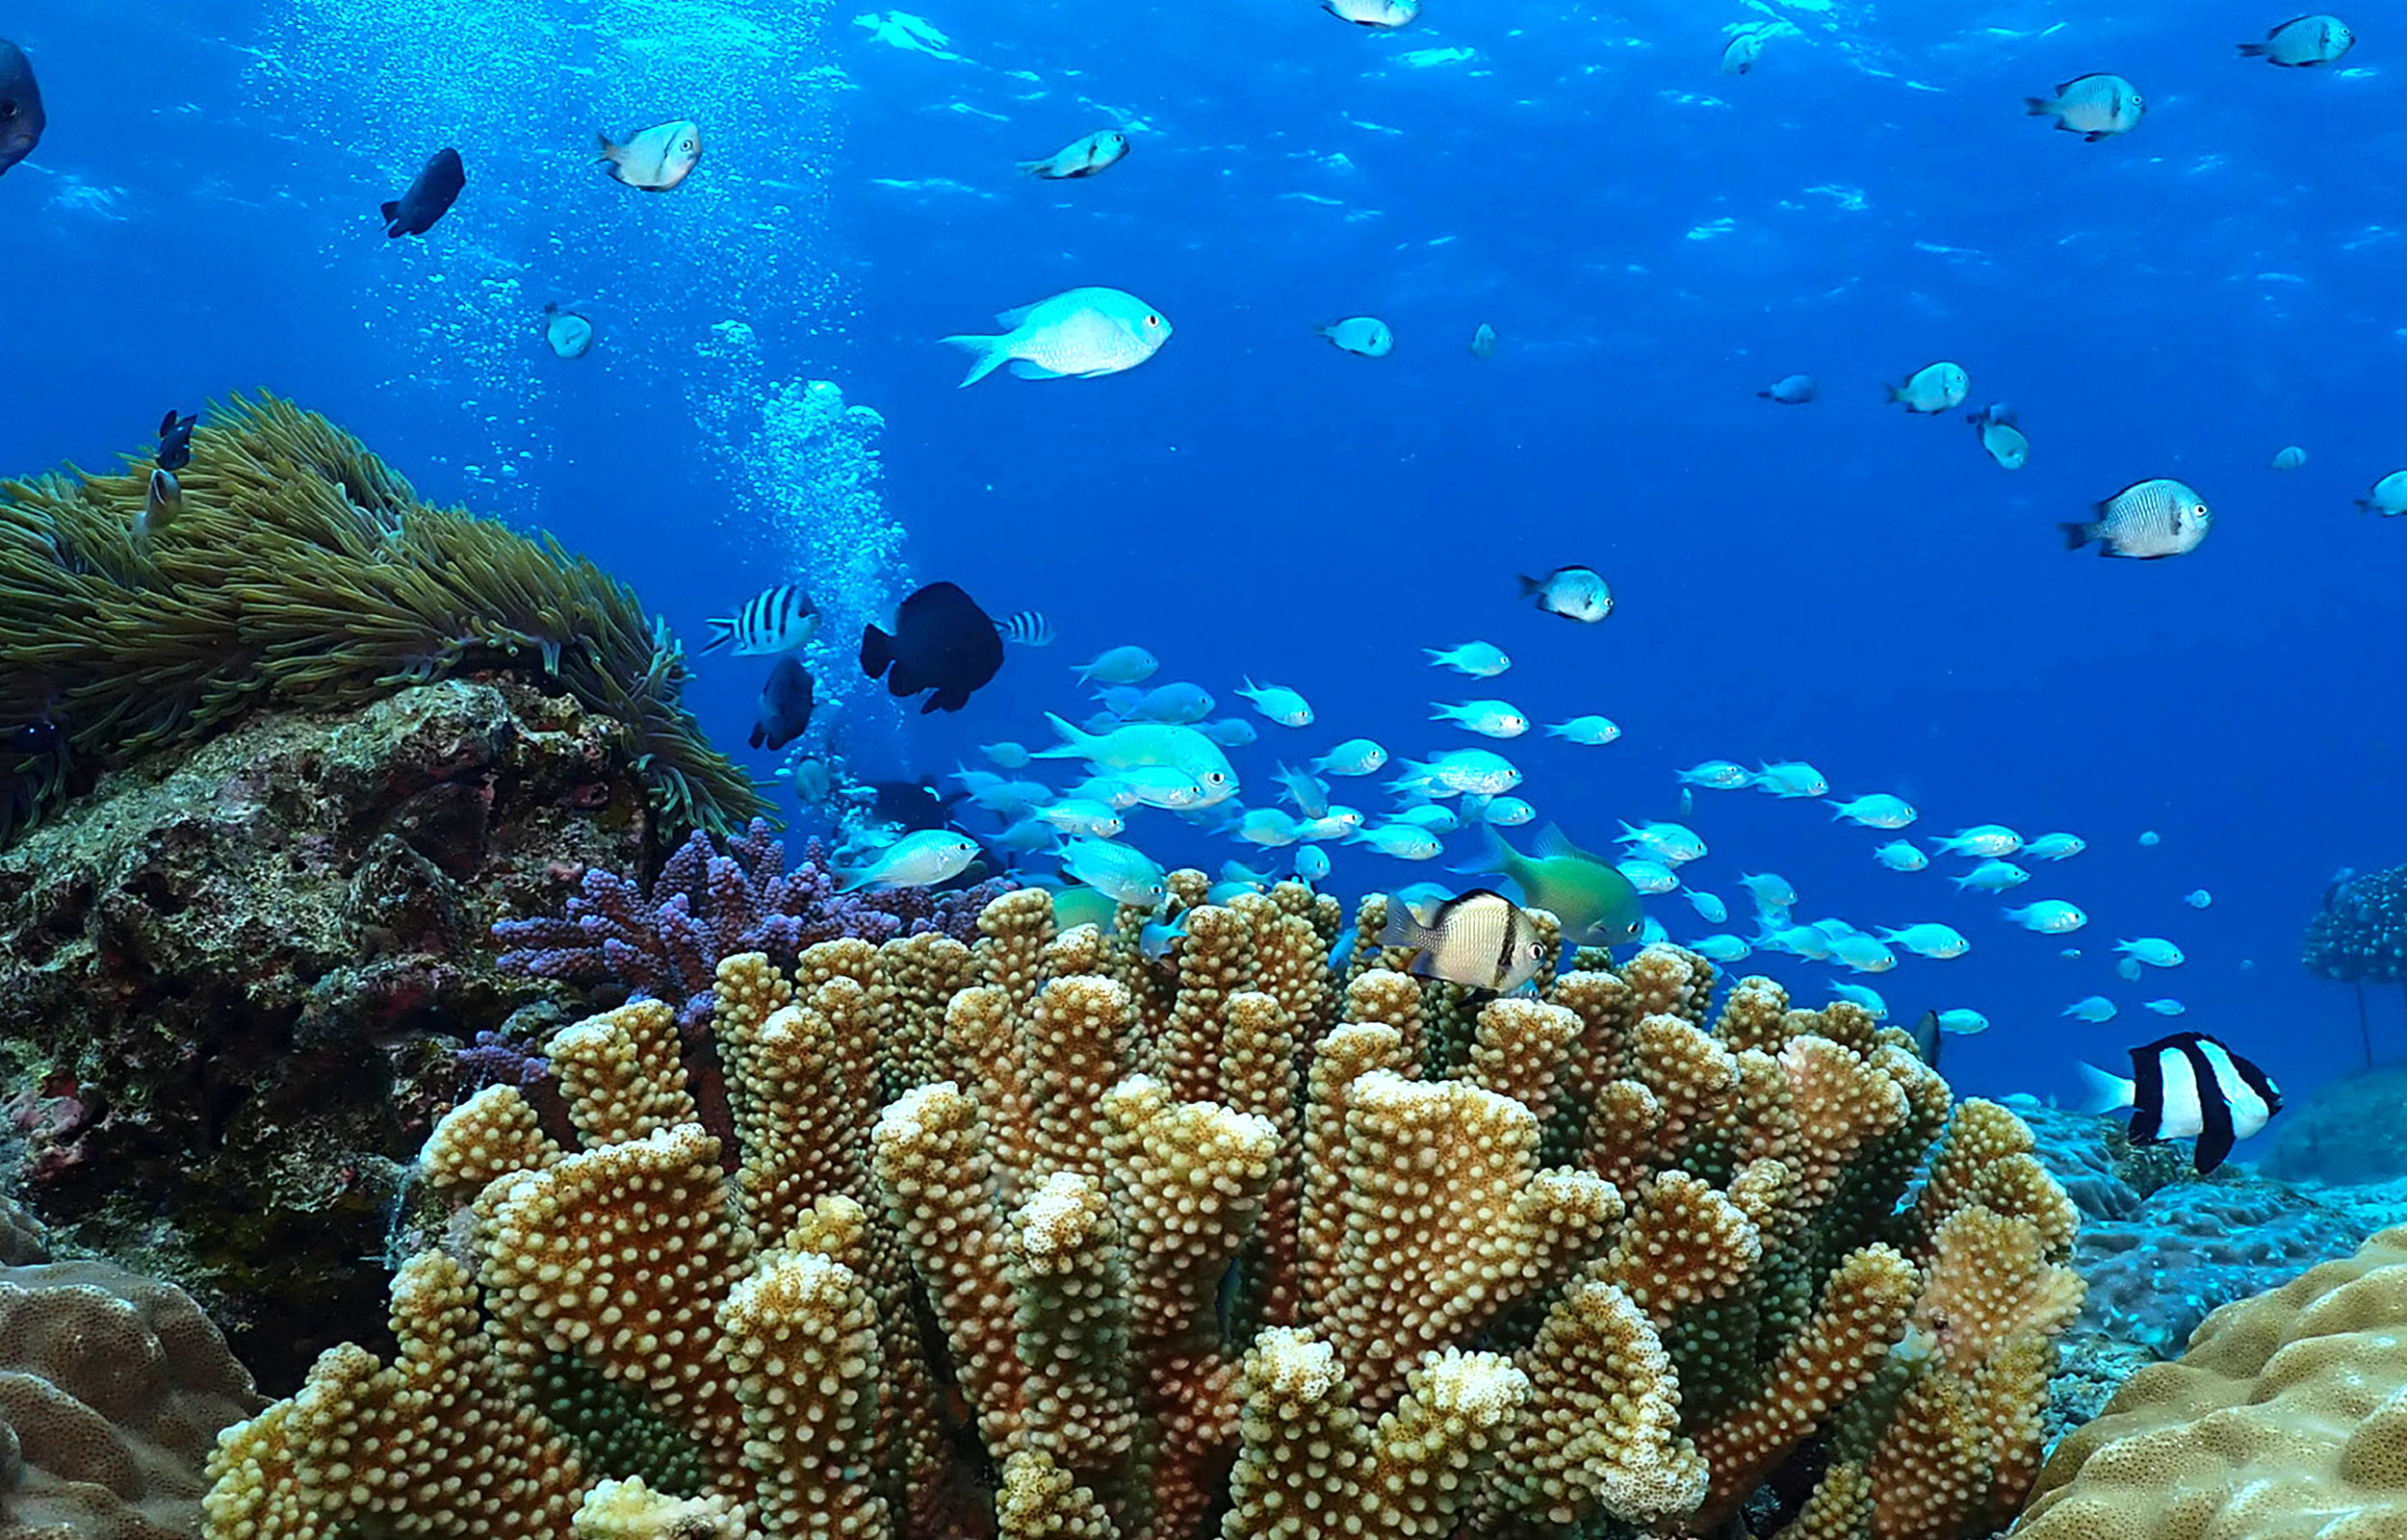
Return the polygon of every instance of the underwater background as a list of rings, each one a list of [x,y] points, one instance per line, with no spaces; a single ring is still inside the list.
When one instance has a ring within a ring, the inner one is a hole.
[[[2398,859],[2407,530],[2351,505],[2400,463],[2397,225],[2382,194],[2402,158],[2391,38],[2376,29],[2336,68],[2272,70],[2232,53],[2276,18],[2243,5],[1444,5],[1394,34],[1344,26],[1300,0],[1190,6],[920,5],[945,43],[896,47],[893,13],[771,4],[83,3],[0,17],[39,66],[50,120],[39,153],[0,181],[0,468],[112,467],[164,410],[266,387],[323,412],[382,452],[427,499],[541,527],[632,583],[694,650],[712,617],[776,581],[808,583],[830,619],[811,656],[862,777],[938,775],[995,739],[1046,740],[1041,712],[1086,713],[1067,665],[1133,641],[1225,703],[1247,675],[1303,689],[1319,719],[1234,756],[1256,806],[1274,766],[1365,733],[1399,755],[1484,743],[1427,718],[1428,703],[1499,693],[1544,721],[1602,711],[1624,734],[1601,749],[1529,737],[1506,746],[1541,818],[1602,850],[1622,819],[1680,818],[1672,772],[1703,758],[1812,760],[1841,795],[1896,791],[1921,808],[1917,839],[1983,821],[2081,834],[2090,848],[1999,899],[1874,864],[1876,834],[1804,801],[1700,791],[1689,822],[1713,849],[1681,875],[1745,914],[1740,872],[1785,874],[1810,915],[1956,925],[1974,949],[1866,980],[1784,957],[1748,960],[1816,1004],[1829,979],[1874,984],[1902,1022],[1931,1007],[1980,1010],[1991,1030],[1946,1044],[1958,1093],[2072,1095],[2075,1066],[2180,1027],[2214,1033],[2297,1094],[2366,1058],[2351,994],[2300,969],[2297,939],[2336,871]],[[904,717],[848,660],[860,624],[934,578],[961,582],[995,615],[1042,609],[1061,640],[1023,650],[957,718]],[[1096,381],[957,383],[963,359],[936,339],[1085,283],[1142,295],[1178,331],[1145,367]],[[2183,559],[2142,563],[2066,553],[2055,525],[2149,476],[2179,476],[2213,505],[2213,535]],[[1960,420],[1885,405],[1880,386],[1942,357],[1970,370],[1973,404],[2011,401],[2034,448],[2027,469],[2002,471]],[[710,147],[687,186],[639,196],[594,168],[591,137],[683,116],[704,123]],[[2019,99],[2095,68],[2125,72],[2148,92],[2142,128],[2095,144],[2021,116]],[[713,738],[765,780],[776,757],[743,753],[763,660],[701,657],[688,698]],[[468,191],[424,240],[387,241],[375,213],[440,144],[462,149]],[[1618,608],[1602,626],[1570,626],[1517,600],[1514,576],[1582,563],[1609,578]],[[1131,158],[1091,181],[1038,182],[1013,167],[1107,124],[1130,134]],[[1260,854],[1156,812],[1129,839],[1173,865]],[[1479,636],[1516,660],[1494,687],[1428,669],[1419,652]],[[1995,911],[2040,896],[2077,901],[2091,924],[2072,938],[2028,935]],[[1332,846],[1336,893],[1445,876],[1419,868]],[[2170,937],[2188,961],[2129,986],[2111,972],[2114,939]],[[1716,69],[1730,21],[1790,19],[1745,78]],[[1312,328],[1364,313],[1393,324],[1391,356],[1351,357]],[[574,362],[544,346],[547,300],[590,316],[601,341]],[[2387,988],[2373,1001],[2374,1056],[2407,1045],[2407,1011]],[[1754,392],[1797,371],[1823,382],[1819,401],[1784,408]],[[1647,904],[1678,940],[1711,930],[1669,895]],[[2058,1013],[2091,992],[2124,1008],[2094,1028]],[[1482,321],[1502,337],[1492,360],[1464,346]],[[2136,1009],[2161,994],[2188,1007],[2168,1023]]]

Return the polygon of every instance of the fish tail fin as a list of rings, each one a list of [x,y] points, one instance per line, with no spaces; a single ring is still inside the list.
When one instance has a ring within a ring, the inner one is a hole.
[[[2083,1110],[2094,1114],[2108,1114],[2133,1106],[2136,1088],[2134,1082],[2083,1062],[2075,1065],[2083,1086]]]
[[[2054,104],[2046,99],[2030,96],[2023,97],[2025,116],[2051,116],[2054,111]]]
[[[1520,597],[1526,598],[1541,593],[1546,585],[1543,580],[1531,578],[1525,575],[1516,575]]]
[[[380,215],[389,225],[396,219],[399,212],[399,201],[386,201],[380,205]]]
[[[1063,740],[1051,748],[1031,751],[1031,758],[1055,758],[1077,757],[1084,756],[1090,735],[1056,713],[1047,712],[1045,717]]]
[[[893,638],[873,625],[865,625],[862,639],[860,655],[862,666],[868,677],[875,678],[885,673],[893,659]]]
[[[2376,511],[2376,505],[2370,499],[2357,499],[2354,503],[2362,513],[2370,513]]]
[[[1034,160],[1015,163],[1022,174],[1031,176],[1042,176],[1048,170],[1052,164],[1051,160]]]
[[[2260,42],[2243,42],[2236,45],[2239,55],[2246,57],[2263,57],[2270,52],[2269,45]]]
[[[711,637],[699,650],[699,654],[708,654],[732,642],[736,635],[738,623],[735,619],[713,618],[706,622],[712,631]]]
[[[1570,735],[1566,727],[1560,724],[1548,724],[1544,726],[1544,735],[1559,737],[1566,737]]]
[[[963,348],[977,355],[958,388],[966,388],[978,382],[1005,363],[1009,357],[1002,346],[1003,338],[992,335],[957,334],[942,338],[943,343]]]
[[[1380,944],[1384,947],[1403,947],[1425,948],[1433,938],[1429,931],[1420,922],[1407,904],[1390,895],[1386,923],[1382,933]]]
[[[1905,392],[1904,384],[1893,385],[1883,382],[1884,401],[1894,403],[1903,398]]]
[[[2066,551],[2071,552],[2080,550],[2095,538],[2095,526],[2087,523],[2072,522],[2061,522],[2059,526],[2064,538]]]
[[[595,136],[597,147],[597,161],[616,163],[623,152],[621,146],[612,141],[607,133],[597,132]]]

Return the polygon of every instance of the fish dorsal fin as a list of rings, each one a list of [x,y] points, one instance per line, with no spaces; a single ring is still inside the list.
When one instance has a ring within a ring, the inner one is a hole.
[[[1037,302],[997,312],[996,316],[996,322],[1007,329],[1018,329],[1038,307]]]
[[[1535,853],[1540,859],[1580,860],[1598,862],[1600,859],[1577,847],[1557,825],[1550,823],[1540,831],[1535,845]]]

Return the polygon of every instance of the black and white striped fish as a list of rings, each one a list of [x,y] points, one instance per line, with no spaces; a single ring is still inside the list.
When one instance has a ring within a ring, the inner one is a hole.
[[[1540,925],[1527,911],[1491,890],[1475,888],[1443,902],[1429,920],[1423,923],[1404,903],[1391,897],[1382,945],[1418,948],[1411,971],[1469,987],[1507,994],[1532,979],[1546,961],[1547,950]]]
[[[2129,1079],[2083,1065],[2080,1066],[2089,1091],[2088,1109],[2097,1113],[2133,1109],[2129,1139],[2135,1144],[2187,1137],[2196,1140],[2194,1166],[2202,1175],[2222,1164],[2236,1142],[2258,1134],[2284,1105],[2278,1089],[2263,1069],[2208,1035],[2186,1031],[2129,1050],[2135,1075]]]
[[[767,589],[747,601],[736,616],[708,620],[712,635],[700,651],[707,654],[734,642],[737,655],[774,655],[793,652],[808,644],[817,629],[820,616],[807,592],[800,584],[785,584]]]
[[[1044,647],[1051,645],[1057,638],[1056,631],[1048,617],[1040,611],[1024,610],[1014,614],[996,625],[996,630],[1004,642],[1030,647]]]

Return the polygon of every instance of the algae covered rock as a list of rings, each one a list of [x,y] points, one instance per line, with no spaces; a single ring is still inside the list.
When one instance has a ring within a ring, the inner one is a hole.
[[[2407,1100],[2407,1065],[2391,1065],[2357,1071],[2327,1083],[2286,1111],[2261,1165],[2267,1174],[2286,1179],[2345,1185],[2384,1183],[2407,1176],[2407,1122],[2397,1115]]]
[[[378,1331],[388,1273],[381,1258],[404,1163],[455,1088],[453,1047],[518,1014],[522,1029],[556,1016],[562,986],[500,970],[494,920],[556,907],[587,864],[639,870],[658,859],[659,835],[627,726],[505,674],[410,686],[342,712],[255,712],[190,752],[166,752],[101,776],[91,790],[0,852],[0,1068],[15,1094],[7,1105],[12,1180],[65,1245],[136,1259],[194,1292],[267,1384],[291,1383],[321,1347]]]

